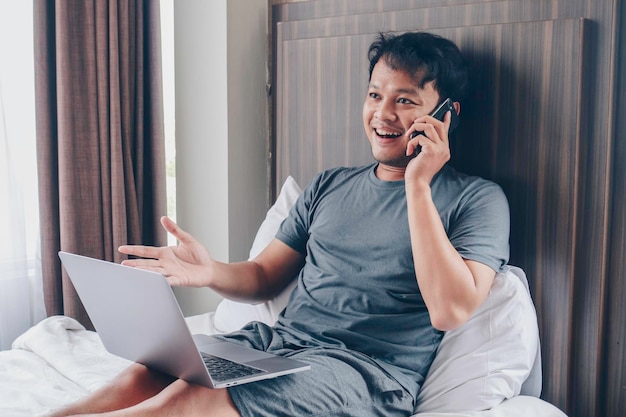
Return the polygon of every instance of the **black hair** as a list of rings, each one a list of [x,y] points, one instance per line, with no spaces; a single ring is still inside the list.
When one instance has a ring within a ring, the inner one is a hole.
[[[434,86],[442,98],[450,97],[454,101],[460,101],[465,97],[468,84],[468,72],[466,63],[457,45],[451,41],[438,35],[425,32],[409,32],[398,35],[386,33],[380,33],[377,38],[369,47],[368,58],[370,63],[369,70],[370,81],[375,64],[382,58],[389,67],[394,70],[401,70],[413,75],[417,85],[422,89],[427,82],[434,81]]]

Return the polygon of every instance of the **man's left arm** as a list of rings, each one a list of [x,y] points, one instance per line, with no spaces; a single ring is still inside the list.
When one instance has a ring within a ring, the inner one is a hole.
[[[469,319],[475,310],[485,299],[492,285],[496,272],[491,267],[476,261],[463,259],[450,241],[432,198],[430,185],[423,184],[407,187],[407,208],[412,250],[419,289],[428,309],[433,327],[443,331],[452,330],[459,327]]]

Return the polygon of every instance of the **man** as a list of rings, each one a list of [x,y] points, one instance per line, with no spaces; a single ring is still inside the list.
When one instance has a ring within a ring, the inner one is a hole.
[[[273,298],[297,274],[299,282],[275,327],[252,323],[226,338],[312,364],[310,371],[214,391],[160,374],[135,364],[107,387],[53,415],[64,415],[109,412],[113,415],[292,416],[408,416],[413,413],[419,391],[444,331],[460,327],[485,299],[497,271],[508,261],[509,212],[506,199],[500,188],[492,182],[460,174],[445,164],[450,158],[449,140],[450,112],[440,121],[428,115],[448,96],[458,114],[467,79],[466,69],[457,47],[448,40],[425,33],[410,33],[398,36],[381,34],[369,49],[370,79],[363,110],[364,127],[377,163],[364,167],[332,169],[321,173],[308,185],[271,243],[252,261],[226,264],[215,261],[199,242],[167,218],[161,220],[165,229],[180,241],[177,247],[122,246],[119,251],[145,259],[125,260],[124,264],[163,273],[172,285],[208,286],[229,299],[252,302]]]

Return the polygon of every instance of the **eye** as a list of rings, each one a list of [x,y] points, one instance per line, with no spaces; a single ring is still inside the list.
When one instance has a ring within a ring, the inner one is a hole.
[[[397,101],[398,103],[403,104],[415,104],[414,102],[406,98],[399,98]]]
[[[368,94],[369,98],[373,99],[377,99],[381,97],[376,93],[374,92],[369,92]]]

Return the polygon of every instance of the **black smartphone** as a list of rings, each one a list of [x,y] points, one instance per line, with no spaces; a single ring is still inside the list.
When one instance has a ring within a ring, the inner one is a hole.
[[[456,128],[459,122],[459,117],[454,107],[451,99],[447,97],[431,114],[431,116],[439,120],[443,121],[445,115],[447,111],[451,111],[451,118],[450,125],[448,133],[449,134]],[[416,131],[411,134],[411,138],[413,138],[420,134],[425,133],[422,131]]]

